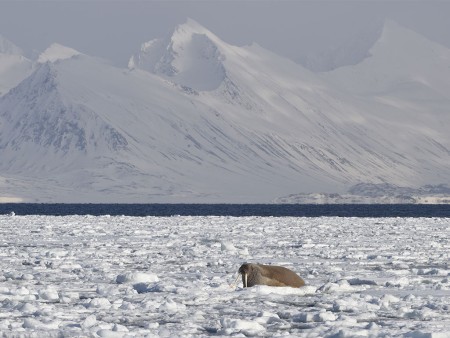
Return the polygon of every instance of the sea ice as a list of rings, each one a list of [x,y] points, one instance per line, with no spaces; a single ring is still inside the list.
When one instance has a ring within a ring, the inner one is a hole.
[[[449,252],[450,218],[365,218],[185,217],[156,217],[16,216],[0,215],[0,337],[66,336],[116,337],[167,336],[200,337],[210,335],[324,337],[448,337],[450,333],[450,283]],[[243,288],[240,278],[234,285],[239,267],[244,261],[287,266],[304,278],[308,285],[300,289],[263,286]]]

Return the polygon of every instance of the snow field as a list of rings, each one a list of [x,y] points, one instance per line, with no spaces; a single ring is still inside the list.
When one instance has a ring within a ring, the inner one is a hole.
[[[4,337],[148,337],[230,335],[243,336],[350,337],[450,337],[450,282],[449,251],[450,218],[376,218],[168,217],[18,216],[0,215],[0,335]],[[245,261],[282,265],[295,271],[306,280],[308,286],[298,289],[261,286],[243,289],[241,280],[234,284],[239,266]]]

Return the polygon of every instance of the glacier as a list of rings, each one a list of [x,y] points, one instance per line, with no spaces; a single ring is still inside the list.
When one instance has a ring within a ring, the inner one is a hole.
[[[446,128],[449,124],[449,50],[391,22],[387,22],[379,39],[362,62],[324,73],[315,73],[256,44],[241,47],[230,45],[190,18],[165,37],[144,43],[130,59],[127,69],[117,68],[108,61],[80,53],[68,47],[52,44],[30,67],[27,75],[17,83],[10,82],[7,90],[0,98],[0,197],[30,202],[163,203],[175,202],[226,203],[269,203],[285,196],[303,193],[344,193],[357,183],[386,184],[415,188],[426,185],[446,184],[450,177],[450,140]],[[0,71],[6,64],[0,57]]]

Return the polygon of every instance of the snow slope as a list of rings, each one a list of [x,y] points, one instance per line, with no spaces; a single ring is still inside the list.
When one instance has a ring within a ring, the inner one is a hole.
[[[323,77],[327,80],[346,90],[363,97],[369,102],[381,104],[381,109],[373,114],[380,120],[384,120],[397,125],[407,125],[408,129],[414,129],[419,133],[426,135],[441,143],[448,149],[450,145],[447,128],[450,122],[449,106],[450,102],[450,49],[433,42],[414,32],[400,26],[394,22],[387,20],[380,38],[370,50],[371,55],[359,64],[340,68],[328,73],[324,73]]]
[[[1,215],[0,220],[0,335],[7,337],[145,337],[179,336],[184,337],[226,336],[369,337],[449,337],[450,317],[449,241],[450,220],[443,218],[376,218],[178,217],[68,216],[64,217]],[[307,286],[300,288],[257,286],[243,290],[241,280],[234,284],[238,269],[244,261],[287,266],[304,278]]]
[[[388,105],[374,96],[358,94],[256,45],[240,47],[229,45],[191,19],[176,28],[171,36],[145,43],[130,60],[128,70],[115,68],[106,62],[58,45],[51,46],[41,57],[42,64],[33,74],[0,99],[0,138],[2,190],[6,196],[33,201],[83,202],[269,202],[278,197],[303,192],[342,192],[356,183],[389,183],[407,187],[449,182],[449,137],[443,126],[449,118],[441,113],[442,123],[425,123],[419,118],[409,119],[406,111]],[[403,39],[403,35],[391,34],[393,39]]]
[[[0,35],[0,97],[10,89],[16,86],[21,81],[31,74],[32,70],[32,62],[23,56],[22,50],[11,42]]]

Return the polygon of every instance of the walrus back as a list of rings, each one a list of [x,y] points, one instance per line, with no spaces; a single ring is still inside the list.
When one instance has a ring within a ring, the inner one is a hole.
[[[301,287],[305,285],[305,281],[294,272],[284,267],[258,264],[261,275],[265,277],[267,284],[265,285],[276,286],[280,286]]]

